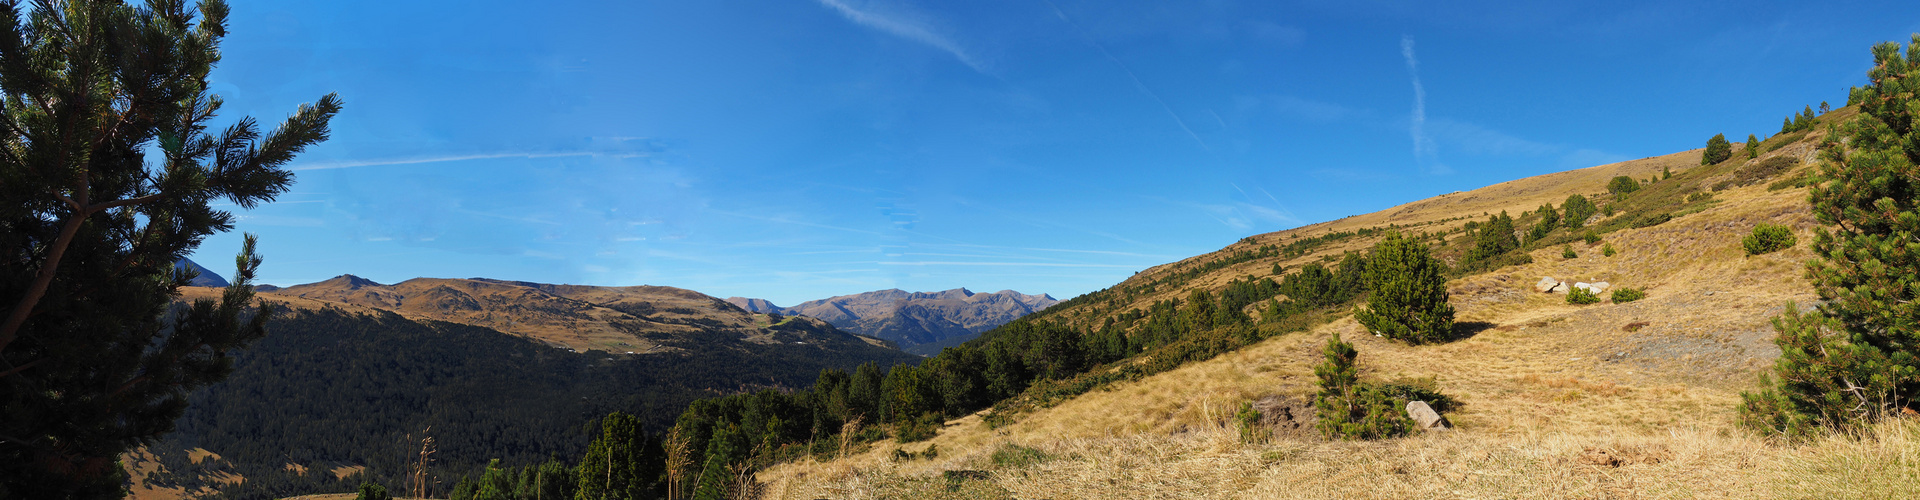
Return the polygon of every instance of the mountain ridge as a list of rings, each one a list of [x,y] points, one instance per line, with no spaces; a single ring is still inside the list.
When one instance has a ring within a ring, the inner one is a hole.
[[[958,344],[1015,319],[1049,307],[1060,302],[1048,294],[1024,294],[1010,289],[989,293],[978,293],[963,287],[935,292],[909,292],[896,288],[812,300],[789,307],[780,307],[763,299],[731,297],[726,301],[745,310],[818,318],[845,330],[894,342],[907,352],[924,355],[935,354],[942,348]]]

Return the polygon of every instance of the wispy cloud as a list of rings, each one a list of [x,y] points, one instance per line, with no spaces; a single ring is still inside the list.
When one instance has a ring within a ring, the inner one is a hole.
[[[597,153],[586,152],[531,153],[524,152],[500,153],[385,159],[306,164],[290,167],[291,171],[302,171],[392,165],[404,165],[508,158],[552,158],[561,157],[592,156]]]
[[[1052,8],[1058,18],[1068,23],[1085,42],[1093,46],[1106,58],[1122,70],[1126,74],[1137,89],[1155,101],[1180,128],[1205,150],[1212,151],[1208,144],[1198,136],[1171,107],[1168,103],[1146,85],[1133,70],[1099,43],[1086,34],[1086,31],[1049,0],[1047,5]]]
[[[1410,75],[1414,94],[1414,103],[1409,124],[1409,130],[1413,145],[1413,154],[1416,160],[1432,173],[1439,174],[1451,173],[1449,169],[1438,161],[1435,142],[1425,129],[1426,125],[1425,92],[1419,76],[1418,63],[1415,53],[1415,40],[1409,35],[1403,35],[1401,42],[1401,52]]]
[[[985,74],[989,73],[984,64],[957,43],[936,31],[929,22],[913,18],[920,17],[898,8],[889,9],[885,12],[873,5],[854,6],[843,0],[818,0],[821,4],[834,10],[850,21],[860,25],[879,30],[889,34],[924,44],[949,53],[961,62],[976,71]]]

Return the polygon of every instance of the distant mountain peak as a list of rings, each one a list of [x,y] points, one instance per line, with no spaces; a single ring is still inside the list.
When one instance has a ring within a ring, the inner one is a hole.
[[[784,308],[773,306],[762,299],[730,298],[728,302],[753,312],[776,312],[789,315],[802,315],[824,320],[835,326],[852,332],[893,341],[908,352],[926,355],[974,337],[981,333],[1024,315],[1049,307],[1059,301],[1046,294],[1027,295],[1009,289],[984,295],[963,287],[935,292],[909,292],[896,288],[810,301]],[[754,300],[763,305],[749,306]]]
[[[317,283],[318,284],[332,284],[342,286],[350,290],[357,289],[369,286],[385,286],[385,285],[363,278],[350,274],[343,274],[334,278]]]
[[[190,286],[213,287],[227,287],[230,283],[219,274],[204,267],[186,258],[182,258],[174,264],[176,268],[185,269],[190,269],[196,272],[197,276],[190,282]]]

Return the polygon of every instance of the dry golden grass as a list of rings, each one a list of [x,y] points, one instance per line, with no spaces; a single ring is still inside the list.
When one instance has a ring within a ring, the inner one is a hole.
[[[1533,263],[1451,281],[1449,285],[1460,320],[1488,324],[1472,337],[1441,345],[1408,346],[1373,337],[1348,318],[1257,344],[1217,358],[1090,393],[992,430],[976,415],[954,421],[929,443],[906,444],[908,452],[938,445],[939,458],[894,463],[890,441],[841,461],[779,464],[758,476],[770,498],[1070,498],[1758,498],[1880,498],[1920,496],[1920,422],[1899,419],[1856,436],[1831,436],[1798,446],[1766,442],[1736,426],[1738,397],[1778,355],[1769,321],[1790,299],[1805,306],[1818,300],[1802,275],[1813,223],[1802,188],[1768,192],[1763,184],[1713,193],[1716,204],[1660,225],[1605,234],[1619,254],[1603,258],[1598,245],[1574,244],[1580,258],[1562,259],[1558,248],[1535,250]],[[1243,445],[1227,422],[1241,403],[1269,396],[1303,399],[1313,391],[1320,346],[1335,333],[1356,345],[1365,378],[1435,377],[1441,390],[1465,403],[1448,417],[1458,429],[1381,442],[1326,442],[1309,436]],[[1697,164],[1697,151],[1503,183],[1469,193],[1456,193],[1371,214],[1254,238],[1254,244],[1284,243],[1290,232],[1309,235],[1396,223],[1403,226],[1504,210],[1517,212],[1603,186],[1613,175],[1651,176],[1664,166],[1678,170]],[[1625,304],[1568,305],[1561,294],[1535,294],[1530,287],[1543,276],[1643,289],[1647,298]],[[1738,241],[1760,221],[1788,225],[1801,237],[1795,249],[1747,257]],[[1026,467],[997,467],[989,457],[1008,443],[1040,449],[1052,459]],[[1265,276],[1266,260],[1196,278],[1190,286],[1219,285],[1238,275]],[[943,472],[984,469],[986,479],[948,481]],[[1356,238],[1302,259],[1312,259],[1369,244]],[[1142,303],[1185,292],[1162,290]],[[1791,145],[1771,154],[1805,154]]]

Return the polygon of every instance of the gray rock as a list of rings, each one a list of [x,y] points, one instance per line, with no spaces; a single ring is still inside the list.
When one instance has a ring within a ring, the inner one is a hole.
[[[1411,401],[1406,405],[1406,410],[1409,416],[1415,423],[1417,428],[1430,431],[1435,430],[1447,430],[1452,427],[1447,420],[1436,412],[1426,403],[1422,401]]]
[[[1573,284],[1573,288],[1579,288],[1584,289],[1593,294],[1598,295],[1603,293],[1610,287],[1610,283],[1605,282],[1589,283],[1581,282]]]
[[[1548,293],[1553,292],[1557,289],[1563,289],[1564,283],[1552,277],[1544,277],[1533,286],[1537,293]]]

